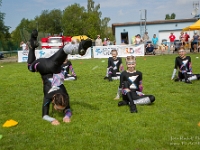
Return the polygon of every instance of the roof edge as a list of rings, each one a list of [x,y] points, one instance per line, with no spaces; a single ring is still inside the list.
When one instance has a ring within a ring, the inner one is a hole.
[[[146,20],[146,25],[155,24],[171,23],[175,23],[186,22],[196,21],[199,19],[195,18],[191,18],[189,19],[176,19],[162,20],[147,21]],[[127,26],[136,25],[140,25],[141,22],[140,21],[138,22],[133,22],[119,23],[113,23],[112,26]],[[143,20],[142,22],[144,22]]]

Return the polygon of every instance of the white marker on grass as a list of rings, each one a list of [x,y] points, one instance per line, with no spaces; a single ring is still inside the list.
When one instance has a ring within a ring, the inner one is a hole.
[[[94,70],[99,67],[97,66],[96,66],[91,69]]]

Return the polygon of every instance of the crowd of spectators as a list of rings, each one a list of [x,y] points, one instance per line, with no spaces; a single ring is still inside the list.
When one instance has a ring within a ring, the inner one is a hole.
[[[145,32],[142,37],[140,34],[137,34],[131,38],[131,44],[134,45],[144,44],[146,48],[147,44],[151,43],[154,48],[154,50],[161,50],[162,54],[163,53],[167,50],[170,50],[174,52],[178,50],[181,46],[184,46],[185,48],[190,50],[190,52],[199,52],[200,47],[199,43],[200,39],[200,37],[196,31],[195,31],[193,36],[191,36],[186,32],[181,31],[179,36],[177,38],[172,31],[171,33],[170,33],[167,39],[162,39],[161,43],[159,43],[159,40],[156,34],[155,35],[154,33],[152,38],[149,37],[148,32]],[[97,39],[95,41],[95,46],[102,46],[115,45],[115,42],[111,42],[109,38],[104,38],[103,41],[100,37],[100,35],[97,35]],[[130,44],[129,43],[127,38],[123,38],[121,41],[122,46],[123,45],[126,44]]]

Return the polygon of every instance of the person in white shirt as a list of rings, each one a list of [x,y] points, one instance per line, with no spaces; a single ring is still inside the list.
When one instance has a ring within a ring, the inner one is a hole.
[[[21,46],[22,50],[26,50],[27,47],[25,43],[23,41],[20,43],[20,48]]]
[[[95,41],[95,46],[103,46],[102,39],[101,40],[100,35],[97,35],[97,39]]]

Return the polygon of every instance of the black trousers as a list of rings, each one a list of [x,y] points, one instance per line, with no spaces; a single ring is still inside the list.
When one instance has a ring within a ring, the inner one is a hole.
[[[28,59],[27,64],[28,62],[28,69],[33,72],[38,72],[42,75],[49,74],[53,74],[60,73],[62,68],[61,67],[61,66],[65,60],[67,56],[67,55],[63,50],[61,47],[57,52],[50,57],[48,58],[40,58],[36,60],[35,51],[35,49],[31,49],[29,50]]]
[[[155,97],[152,95],[143,95],[141,96],[137,95],[136,91],[134,90],[132,90],[130,88],[130,83],[128,81],[124,81],[122,87],[123,88],[127,88],[131,90],[130,92],[129,91],[131,99],[126,95],[124,94],[122,94],[122,97],[124,101],[129,101],[129,102],[133,100],[133,101],[136,100],[143,98],[149,97],[150,101],[153,102],[155,101]]]

